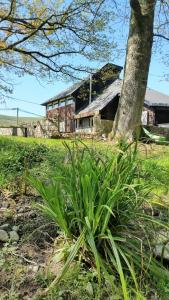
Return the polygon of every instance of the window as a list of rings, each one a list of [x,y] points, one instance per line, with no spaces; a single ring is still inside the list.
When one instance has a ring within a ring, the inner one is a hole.
[[[61,121],[60,123],[59,121],[59,131],[61,132],[65,132],[65,121]]]
[[[74,103],[73,97],[72,99],[69,99],[66,101],[66,105],[69,105]]]
[[[53,109],[53,102],[52,104],[48,104],[47,106],[47,110],[49,110]]]
[[[79,126],[82,127],[82,119],[80,119],[79,122]]]
[[[57,106],[61,107],[65,106],[65,101],[59,101],[59,105]]]
[[[79,127],[82,128],[88,128],[93,126],[93,118],[91,118],[85,117],[87,118],[83,118],[79,120]]]
[[[58,101],[53,104],[53,108],[58,108]]]
[[[90,127],[93,127],[93,117],[91,117],[90,120]]]

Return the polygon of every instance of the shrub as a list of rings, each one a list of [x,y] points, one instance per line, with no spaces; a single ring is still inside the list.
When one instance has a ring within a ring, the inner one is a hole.
[[[34,164],[39,163],[43,161],[47,153],[47,149],[48,148],[43,145],[37,144],[36,143],[32,144],[16,143],[11,143],[11,149],[12,151],[7,150],[3,148],[3,151],[6,150],[6,159],[3,158],[1,162],[1,169],[7,170],[11,173],[13,173],[22,172],[25,167],[25,164],[27,164],[28,168],[33,168]]]
[[[138,161],[136,147],[124,145],[121,145],[119,150],[112,156],[96,152],[95,149],[89,149],[84,144],[75,143],[71,149],[65,144],[68,151],[67,158],[62,166],[57,170],[57,174],[52,178],[50,178],[49,184],[44,183],[37,179],[30,178],[31,182],[43,199],[43,203],[38,205],[39,209],[44,212],[47,216],[56,222],[59,226],[70,245],[70,252],[65,263],[61,276],[55,279],[51,286],[60,281],[63,276],[69,268],[71,263],[75,258],[79,257],[88,264],[95,267],[97,272],[99,286],[108,280],[113,287],[114,280],[120,280],[125,300],[135,297],[138,299],[144,299],[140,291],[140,287],[144,279],[152,275],[156,278],[162,278],[168,276],[167,272],[152,256],[151,240],[154,231],[163,226],[168,229],[167,225],[163,224],[152,216],[146,214],[146,208],[151,206],[148,199],[150,188],[140,176],[141,168],[141,163]],[[129,291],[129,286],[132,287]]]
[[[0,144],[2,144],[0,155],[0,186],[5,186],[12,183],[13,185],[17,187],[18,191],[26,192],[27,181],[26,177],[29,171],[39,165],[44,161],[47,156],[48,152],[48,148],[46,146],[34,143],[30,144],[22,143],[18,142],[16,143],[9,140],[5,141],[2,139]]]

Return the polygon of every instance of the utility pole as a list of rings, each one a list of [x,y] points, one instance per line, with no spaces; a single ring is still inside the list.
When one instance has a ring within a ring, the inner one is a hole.
[[[19,108],[18,107],[16,108],[17,112],[17,127],[19,124]]]
[[[90,82],[89,95],[89,105],[92,101],[92,74],[90,74]]]

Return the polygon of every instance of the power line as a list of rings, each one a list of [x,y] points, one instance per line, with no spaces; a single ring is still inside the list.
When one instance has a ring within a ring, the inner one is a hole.
[[[17,110],[17,108],[0,108],[0,110]]]
[[[20,108],[0,108],[0,111],[5,111],[3,110],[8,111],[14,111],[15,110],[16,111]]]
[[[35,105],[41,106],[42,105],[31,101],[28,101],[23,99],[17,98],[10,96],[6,97],[15,101],[23,102]],[[8,99],[7,98],[7,100],[8,100]]]
[[[45,117],[44,116],[31,112],[23,110],[19,108],[0,108],[1,112],[3,110],[4,111],[5,110],[9,111],[7,110],[14,110],[23,112],[28,114],[37,116],[41,117]]]
[[[30,112],[20,109],[19,110],[19,111],[29,114],[41,117],[45,117],[44,116],[34,113]]]

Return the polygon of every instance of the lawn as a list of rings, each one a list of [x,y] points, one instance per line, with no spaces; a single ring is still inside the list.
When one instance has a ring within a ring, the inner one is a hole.
[[[13,155],[15,151],[15,145],[20,145],[20,148],[24,148],[27,143],[29,146],[30,156],[33,155],[31,148],[31,145],[39,145],[39,151],[43,150],[43,144],[47,153],[38,153],[42,156],[41,167],[40,169],[39,163],[32,166],[31,171],[32,172],[40,171],[41,175],[45,173],[46,176],[56,168],[57,162],[64,158],[65,153],[66,149],[64,144],[73,145],[74,140],[68,139],[54,139],[14,137],[0,137],[0,149],[1,153],[0,158],[0,162],[2,162],[2,165],[9,165],[9,161],[14,159]],[[159,195],[164,196],[168,195],[169,168],[169,146],[162,145],[148,144],[148,145],[140,143],[138,147],[140,156],[143,162],[145,169],[149,173],[148,179],[154,186],[154,191]],[[83,140],[86,146],[96,148],[97,151],[102,151],[105,153],[113,152],[116,147],[109,142],[94,140]],[[11,173],[11,168],[9,166],[9,172],[7,167],[4,174],[4,170],[1,167],[0,174],[0,183],[1,185],[5,179],[6,184],[8,181],[8,176],[10,179],[14,178],[14,173]],[[17,158],[13,165],[17,165]],[[15,172],[15,167],[14,169],[12,172]],[[24,153],[21,154],[24,156]],[[16,173],[17,176],[17,170]]]
[[[116,262],[110,253],[109,244],[105,244],[107,254],[112,260],[112,266],[116,270],[115,277],[101,279],[102,289],[100,289],[97,274],[101,260],[97,261],[97,255],[94,249],[95,257],[93,261],[92,253],[89,249],[93,244],[87,242],[82,248],[81,256],[74,255],[75,260],[71,260],[67,273],[45,296],[40,292],[49,287],[58,275],[63,271],[64,261],[69,254],[78,236],[78,226],[81,227],[81,223],[78,223],[79,210],[75,211],[67,202],[65,195],[75,197],[76,193],[75,181],[78,186],[78,202],[72,205],[80,205],[82,221],[87,217],[93,222],[95,217],[91,215],[86,205],[92,200],[97,202],[93,209],[102,201],[100,208],[104,207],[105,218],[98,224],[96,235],[95,230],[91,228],[89,232],[93,232],[94,239],[97,241],[102,224],[111,213],[111,209],[107,209],[107,204],[102,205],[104,200],[111,199],[111,189],[106,187],[111,185],[116,187],[114,195],[118,195],[119,206],[115,208],[111,214],[116,215],[116,222],[120,224],[120,228],[128,226],[128,222],[133,219],[130,230],[127,235],[133,234],[133,224],[137,227],[134,235],[138,233],[138,228],[142,227],[135,216],[139,208],[138,201],[143,201],[147,194],[147,187],[151,189],[148,197],[151,206],[158,210],[161,205],[160,216],[163,215],[164,203],[167,208],[169,201],[168,187],[169,177],[169,147],[152,144],[147,145],[139,143],[138,148],[137,160],[132,161],[130,154],[124,158],[124,166],[121,160],[121,153],[117,146],[105,141],[87,140],[78,143],[79,155],[72,165],[66,166],[74,150],[75,145],[73,140],[24,138],[12,137],[0,137],[0,231],[3,227],[9,233],[13,231],[17,232],[18,239],[10,239],[5,243],[0,243],[0,300],[34,299],[61,300],[88,300],[92,299],[111,300],[119,299],[139,300],[147,299],[155,300],[159,299],[164,300],[169,299],[169,282],[162,276],[158,281],[155,273],[142,276],[143,268],[139,271],[138,262],[137,269],[133,268],[134,258],[132,264],[130,255],[127,251],[126,257],[120,252],[126,264],[122,272],[118,255],[119,248],[115,249],[116,240],[123,241],[123,232],[119,231],[116,238],[112,244]],[[151,231],[158,230],[159,225],[146,224],[143,229],[147,238]],[[109,177],[109,158],[119,155],[114,165],[113,177]],[[43,203],[48,205],[48,209],[52,207],[53,211],[45,212],[46,206],[41,210],[37,210],[37,202],[41,207],[44,194],[50,202]],[[56,196],[59,200],[61,218],[55,216],[59,209],[53,206],[53,200]],[[92,150],[92,156],[84,156],[82,150],[87,147]],[[58,190],[53,182],[61,181],[63,175],[65,179],[61,183],[62,189]],[[35,189],[31,183],[34,179],[36,187],[39,180],[44,186]],[[168,226],[168,209],[165,208],[165,226]],[[96,199],[94,192],[98,187],[102,194]],[[138,287],[134,279],[135,284],[131,283],[134,277],[139,278]],[[99,245],[100,256],[106,250]],[[145,258],[142,252],[140,265]],[[63,227],[68,233],[68,239],[64,233]],[[72,178],[73,170],[76,172],[76,176]],[[67,228],[63,222],[64,218],[67,223]],[[132,179],[133,172],[137,175]],[[63,209],[64,197],[66,201]],[[107,272],[102,269],[101,274]],[[86,212],[82,209],[83,204]],[[57,225],[54,219],[58,220]],[[73,245],[70,243],[73,238]],[[72,220],[76,220],[75,225]]]
[[[0,142],[1,144],[9,142],[13,143],[26,143],[30,144],[35,143],[44,145],[50,147],[60,147],[64,148],[63,144],[65,142],[69,144],[70,144],[75,140],[73,139],[57,139],[39,138],[35,138],[27,137],[29,138],[21,137],[5,137],[1,136],[0,138]],[[105,149],[105,150],[111,147],[112,145],[110,143],[102,141],[102,140],[91,139],[87,139],[82,141],[87,145],[96,146],[94,147]],[[76,140],[78,139],[77,137]]]

